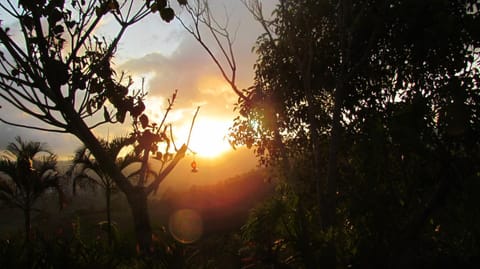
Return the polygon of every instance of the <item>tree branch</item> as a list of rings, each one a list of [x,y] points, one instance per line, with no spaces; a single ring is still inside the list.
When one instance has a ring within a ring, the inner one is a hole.
[[[191,136],[195,121],[199,111],[200,107],[201,106],[198,106],[194,115],[189,132],[189,134],[187,140],[187,146],[188,148],[189,144]]]
[[[26,125],[20,124],[15,123],[7,121],[1,118],[0,117],[0,121],[8,125],[24,128],[37,130],[42,131],[60,133],[67,133],[67,131],[65,130],[55,129],[51,129],[39,127]]]
[[[146,187],[145,191],[146,191],[147,195],[151,194],[153,191],[154,195],[157,191],[160,184],[173,169],[178,163],[185,155],[188,148],[191,135],[195,121],[199,111],[200,107],[197,107],[197,109],[192,120],[192,122],[189,133],[187,141],[187,143],[182,145],[171,162],[163,170],[163,166],[162,164],[162,169],[158,174],[156,178],[150,185]]]
[[[147,195],[151,194],[153,191],[154,195],[157,191],[160,184],[166,177],[174,168],[183,157],[184,157],[188,147],[187,146],[186,144],[183,144],[176,154],[172,161],[157,175],[156,179],[145,188],[145,191]]]
[[[249,11],[256,21],[260,23],[262,27],[267,34],[272,45],[276,45],[275,44],[272,32],[268,25],[269,22],[266,20],[263,14],[263,11],[261,2],[257,0],[250,0],[247,4],[247,0],[240,0]]]
[[[208,3],[196,0],[197,8],[195,9],[189,4],[186,9],[192,20],[194,26],[187,26],[185,22],[181,18],[177,16],[184,29],[192,35],[204,49],[218,68],[222,76],[238,97],[244,100],[248,100],[248,97],[237,87],[235,79],[236,77],[236,66],[233,51],[233,44],[225,27],[215,27],[212,23],[212,19],[209,13]],[[200,29],[200,24],[201,24],[209,29],[210,33],[215,40],[218,47],[222,52],[230,70],[230,77],[227,73],[226,67],[220,63],[220,61],[203,39]],[[227,41],[227,50],[225,47],[220,41],[218,34],[219,32]],[[206,11],[207,15],[204,15]],[[226,52],[228,49],[229,53]]]

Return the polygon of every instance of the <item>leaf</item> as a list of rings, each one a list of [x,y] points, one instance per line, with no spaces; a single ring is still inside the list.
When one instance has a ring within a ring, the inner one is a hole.
[[[144,129],[147,127],[148,127],[149,120],[147,116],[144,114],[142,114],[139,118],[141,124]]]
[[[157,8],[160,10],[164,9],[165,7],[166,9],[167,4],[167,0],[156,0]]]
[[[0,192],[4,192],[8,194],[9,195],[13,195],[14,191],[10,185],[8,183],[4,181],[0,181]]]
[[[125,119],[126,114],[126,110],[120,109],[119,109],[116,114],[116,118],[118,122],[119,121],[121,123],[123,123]]]
[[[104,15],[103,8],[99,7],[96,7],[95,10],[95,14],[98,16],[96,17],[100,17]]]
[[[112,11],[116,11],[118,13],[120,12],[119,8],[119,4],[118,4],[117,0],[110,0],[107,5],[108,10],[114,12]]]
[[[49,6],[51,6],[59,8],[63,8],[65,3],[65,0],[53,0],[49,1]]]
[[[130,111],[131,115],[135,118],[142,114],[145,109],[145,106],[142,100],[139,98],[136,106],[132,107]]]
[[[162,160],[162,158],[163,156],[161,152],[157,151],[156,154],[157,155],[153,157],[158,160]]]
[[[36,1],[26,0],[20,0],[19,3],[20,6],[24,6],[22,7],[27,10],[32,11],[36,8],[36,3],[37,5]]]
[[[90,115],[92,114],[92,103],[91,101],[86,105],[86,109],[89,116]]]
[[[11,75],[15,77],[19,75],[19,70],[15,68],[13,70],[12,68]]]
[[[111,122],[111,118],[106,106],[104,106],[104,117],[105,121],[110,122]]]
[[[160,15],[162,19],[166,22],[169,22],[173,20],[175,15],[175,14],[173,9],[168,7],[169,8],[166,8],[160,9]]]
[[[63,33],[64,31],[64,27],[61,25],[56,25],[52,30],[55,35],[59,35]]]
[[[33,30],[33,26],[34,22],[32,17],[26,15],[22,17],[21,22],[29,31],[32,31]]]
[[[69,29],[73,29],[76,25],[76,23],[73,19],[72,21],[69,21],[65,22],[65,24]]]
[[[59,21],[63,18],[63,16],[62,12],[55,8],[56,9],[52,9],[48,17],[48,22],[50,26],[53,26]]]
[[[154,144],[151,145],[150,151],[152,154],[156,154],[157,151],[158,153],[158,145],[154,143]]]
[[[153,3],[150,8],[152,13],[156,13],[154,12],[158,11],[158,7],[156,3]]]
[[[53,59],[49,59],[46,64],[46,71],[47,79],[50,85],[53,87],[64,85],[66,83],[67,83],[69,78],[68,67],[66,64],[59,60]]]
[[[228,141],[233,150],[236,150],[235,142],[230,140]]]

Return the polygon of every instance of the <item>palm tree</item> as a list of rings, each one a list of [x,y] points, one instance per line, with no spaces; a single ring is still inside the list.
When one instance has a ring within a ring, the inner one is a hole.
[[[10,206],[19,208],[23,211],[24,216],[26,239],[27,242],[31,240],[31,235],[30,231],[31,223],[31,212],[35,203],[47,190],[52,189],[56,190],[59,194],[60,202],[60,206],[63,207],[64,196],[59,184],[59,180],[62,176],[57,172],[57,159],[56,155],[47,150],[45,144],[34,141],[24,141],[19,137],[15,137],[16,143],[13,142],[8,144],[7,149],[2,155],[0,161],[0,200]]]
[[[111,202],[111,195],[116,190],[114,180],[105,172],[89,150],[85,147],[80,147],[75,153],[74,159],[72,161],[72,165],[67,173],[72,177],[73,194],[75,195],[76,191],[78,185],[89,185],[93,187],[100,187],[104,192],[106,206],[108,239],[109,244],[112,244],[112,239]],[[127,154],[123,157],[118,156],[122,149],[132,143],[126,138],[117,138],[110,142],[104,140],[100,140],[103,147],[110,156],[116,156],[116,165],[123,171],[132,164],[141,161],[133,154]],[[138,168],[126,176],[130,178],[138,174],[140,170]]]

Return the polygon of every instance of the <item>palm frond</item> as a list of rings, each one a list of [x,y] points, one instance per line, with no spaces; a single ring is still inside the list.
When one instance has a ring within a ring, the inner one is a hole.
[[[95,178],[92,177],[87,174],[83,173],[80,173],[72,178],[72,192],[75,196],[76,193],[77,185],[80,186],[84,186],[88,185],[92,187],[93,188],[95,188],[95,186],[102,186],[99,181]]]
[[[11,200],[13,195],[14,195],[15,189],[7,180],[1,180],[0,178],[0,200],[7,201],[7,200]]]
[[[16,174],[16,163],[10,160],[6,159],[0,159],[0,178],[2,177],[2,173],[5,177],[6,176],[12,180],[14,180],[14,178]]]
[[[85,147],[80,147],[75,151],[74,160],[83,158],[83,156],[87,155],[87,153],[88,149]]]
[[[48,154],[52,154],[47,148],[46,144],[44,143],[39,142],[35,141],[24,141],[18,136],[15,138],[16,142],[12,142],[7,145],[7,150],[9,151],[19,159],[34,159],[36,155],[43,152]]]
[[[24,209],[23,208],[23,204],[18,201],[14,195],[11,195],[6,192],[0,191],[0,200],[3,204],[4,205],[8,207],[15,207]]]
[[[130,153],[121,158],[118,158],[117,161],[117,166],[122,170],[135,163],[139,163],[142,161],[141,158],[134,154],[132,154]]]
[[[37,170],[40,175],[42,175],[48,172],[49,171],[56,171],[57,169],[57,157],[58,156],[54,155],[43,156],[42,160],[34,160],[33,165],[34,169]]]
[[[139,169],[134,170],[130,173],[126,175],[127,178],[131,179],[136,176],[139,176],[141,172],[141,168],[137,168]]]
[[[109,144],[108,142],[107,148],[108,152],[113,156],[119,157],[118,156],[122,149],[132,144],[129,138],[125,137],[114,138]]]
[[[39,197],[48,189],[54,189],[61,192],[60,183],[61,176],[57,170],[57,156],[46,149],[46,144],[34,141],[23,141],[20,137],[16,137],[14,142],[8,144],[7,149],[10,156],[0,159],[0,191],[2,200],[9,200],[10,205],[21,208],[30,207],[35,201]],[[38,153],[46,153],[40,158],[35,158]]]

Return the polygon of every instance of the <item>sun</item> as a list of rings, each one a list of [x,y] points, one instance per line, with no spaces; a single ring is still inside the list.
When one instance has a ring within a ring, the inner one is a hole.
[[[216,158],[233,149],[226,138],[228,130],[231,125],[231,119],[223,117],[224,118],[210,115],[203,115],[199,114],[194,123],[189,144],[189,153],[195,153],[198,157],[209,158]],[[190,129],[192,123],[192,119],[189,115],[185,115],[185,110],[180,110],[178,111],[172,111],[168,116],[169,121],[172,121],[174,137],[174,140],[177,146],[187,142]],[[162,103],[164,103],[164,99],[160,97],[149,97],[145,102],[147,109],[145,112],[153,122],[161,122],[164,116],[163,111],[159,111],[154,109],[148,109],[149,107],[154,108],[162,107]]]
[[[232,149],[226,138],[230,124],[230,121],[223,121],[215,119],[203,118],[196,121],[191,135],[189,147],[192,151],[196,153],[198,157],[215,158],[220,156],[224,153]],[[185,131],[186,137],[187,135]]]

